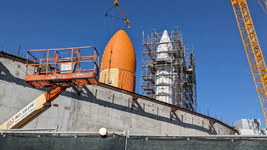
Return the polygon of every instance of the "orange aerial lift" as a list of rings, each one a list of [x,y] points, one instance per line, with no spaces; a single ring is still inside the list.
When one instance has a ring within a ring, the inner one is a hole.
[[[255,30],[251,17],[247,4],[246,0],[231,0],[234,11],[239,29],[240,33],[246,53],[247,57],[255,84],[262,108],[266,123],[267,123],[267,115],[266,117],[267,109],[267,71],[265,62],[262,53],[257,36]]]
[[[71,86],[75,86],[94,85],[98,84],[99,60],[99,55],[95,47],[91,46],[87,46],[85,47],[64,48],[58,49],[53,49],[31,50],[27,51],[27,58],[26,71],[25,82],[35,88],[39,88],[52,87],[52,89],[48,91],[41,95],[28,105],[0,126],[0,129],[18,129],[23,127],[51,107],[51,102],[55,99],[69,87]],[[92,56],[81,56],[81,50],[86,53],[93,53]],[[45,54],[43,58],[36,58],[41,56],[41,54]],[[85,67],[88,67],[92,69],[81,69]],[[36,55],[32,54],[35,53]]]

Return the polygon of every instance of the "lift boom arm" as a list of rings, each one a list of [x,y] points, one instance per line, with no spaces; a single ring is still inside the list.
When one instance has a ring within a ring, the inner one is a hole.
[[[0,127],[0,129],[19,129],[23,127],[51,107],[51,102],[55,99],[62,93],[66,90],[66,87],[55,87],[41,95],[28,105],[8,120],[3,124]]]
[[[236,18],[240,33],[246,53],[252,74],[256,88],[260,101],[266,123],[267,123],[266,113],[267,111],[267,87],[266,89],[267,81],[267,75],[266,70],[267,72],[266,66],[261,50],[257,36],[254,27],[249,11],[246,0],[231,0],[233,8]]]
[[[27,54],[26,71],[25,82],[29,84],[31,87],[38,88],[52,87],[52,89],[48,91],[41,95],[0,126],[0,129],[19,129],[26,125],[41,114],[51,107],[51,102],[54,100],[69,87],[74,86],[97,85],[98,83],[99,54],[94,46],[87,46],[83,47],[62,48],[54,49],[28,50]],[[91,49],[91,56],[85,56],[80,53],[81,49]],[[86,63],[92,67],[91,69],[83,69],[81,66],[82,63],[85,67],[84,63]],[[40,53],[36,56],[43,56],[39,54],[41,53],[48,57],[46,58],[39,58],[34,56],[33,53]]]

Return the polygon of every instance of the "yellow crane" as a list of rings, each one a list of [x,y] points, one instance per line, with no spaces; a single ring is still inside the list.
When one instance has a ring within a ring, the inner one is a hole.
[[[267,109],[267,71],[265,62],[262,53],[256,33],[251,17],[247,4],[246,0],[231,0],[237,23],[243,43],[252,74],[256,88],[260,101],[266,123],[267,123],[267,119],[266,115]]]
[[[118,0],[113,0],[113,1],[115,5],[108,10],[108,11],[104,13],[106,16],[115,17],[113,18],[123,19],[121,18],[120,18],[113,16],[108,15],[107,12],[111,10],[113,8],[117,6],[122,15],[123,16],[126,23],[127,25],[128,23],[128,28],[131,28],[131,26],[128,19],[126,17],[119,6],[118,2],[116,1]]]
[[[128,28],[132,27],[131,26],[129,23],[129,20],[126,18],[118,4],[117,0],[114,0],[114,4],[117,6],[124,18],[126,23],[128,24]]]
[[[264,3],[266,7],[265,8],[260,1],[261,0],[258,0],[259,3],[266,14],[267,14],[266,8],[267,8],[267,0],[263,0]]]

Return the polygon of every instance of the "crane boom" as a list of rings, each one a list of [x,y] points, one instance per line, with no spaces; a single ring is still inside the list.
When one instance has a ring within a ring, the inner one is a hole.
[[[114,0],[114,4],[117,6],[124,18],[126,23],[128,24],[128,28],[132,27],[131,26],[129,23],[129,21],[125,16],[118,4],[117,0]]]
[[[36,118],[48,109],[50,108],[51,104],[51,102],[55,99],[62,93],[66,90],[66,87],[55,87],[50,90],[44,93],[37,98],[12,117],[0,126],[0,129],[19,129],[23,127]]]
[[[233,8],[241,36],[248,60],[252,74],[256,88],[260,101],[266,123],[267,123],[266,113],[267,111],[267,87],[266,89],[267,81],[267,76],[266,72],[267,72],[266,66],[262,53],[256,33],[251,17],[247,4],[246,0],[231,0]]]

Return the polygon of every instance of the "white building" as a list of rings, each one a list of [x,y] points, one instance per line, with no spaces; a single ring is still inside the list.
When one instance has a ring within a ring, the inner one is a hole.
[[[235,128],[239,131],[240,135],[266,135],[266,130],[262,130],[261,128],[261,124],[260,119],[242,119],[240,120],[235,122],[234,124]]]

